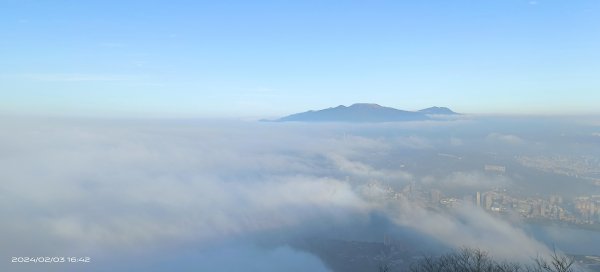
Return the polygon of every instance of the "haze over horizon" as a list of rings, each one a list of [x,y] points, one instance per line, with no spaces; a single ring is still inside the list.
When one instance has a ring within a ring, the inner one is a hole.
[[[598,114],[600,57],[600,16],[600,2],[588,0],[569,1],[519,0],[477,2],[461,0],[457,1],[382,1],[375,3],[306,1],[291,3],[276,3],[268,1],[226,2],[179,1],[175,2],[119,1],[52,2],[42,1],[3,1],[0,5],[0,60],[0,111],[10,113],[48,115],[129,117],[137,116],[200,117],[272,117],[313,109],[364,102],[378,103],[400,109],[415,110],[436,105],[449,107],[459,112],[482,114]]]

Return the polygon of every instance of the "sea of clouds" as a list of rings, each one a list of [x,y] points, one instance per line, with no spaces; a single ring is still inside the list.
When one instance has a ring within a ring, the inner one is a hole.
[[[482,248],[505,259],[546,254],[547,248],[513,225],[472,207],[465,207],[448,214],[434,212],[402,198],[392,201],[386,200],[384,191],[367,184],[392,184],[397,187],[421,180],[452,186],[463,183],[469,186],[510,183],[509,180],[487,180],[478,173],[459,172],[438,181],[431,178],[421,179],[399,168],[379,167],[370,162],[373,155],[395,148],[421,150],[434,148],[435,142],[416,134],[385,138],[375,133],[353,133],[359,131],[421,128],[460,126],[462,121],[446,121],[374,126],[370,125],[292,124],[225,121],[37,119],[33,118],[3,118],[0,134],[0,242],[0,270],[9,271],[127,271],[135,270],[162,271],[170,267],[178,271],[249,271],[329,271],[328,267],[316,256],[287,244],[290,240],[362,224],[367,226],[375,213],[400,227],[411,228],[449,247],[471,246]],[[92,256],[91,264],[15,264],[8,261],[13,256]],[[516,137],[493,134],[486,139],[515,142]],[[452,143],[464,141],[453,137]]]

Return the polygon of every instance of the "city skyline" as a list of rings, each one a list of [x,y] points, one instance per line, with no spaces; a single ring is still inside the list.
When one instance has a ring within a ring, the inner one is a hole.
[[[403,2],[381,1],[376,3],[303,1],[295,3],[259,2],[202,2],[91,1],[81,2],[6,1],[1,4],[0,19],[0,58],[4,61],[0,71],[0,112],[12,114],[131,117],[137,116],[254,118],[273,117],[309,110],[356,103],[375,103],[400,109],[415,110],[432,106],[444,106],[463,113],[486,114],[599,114],[595,101],[600,101],[600,81],[594,72],[600,70],[600,39],[598,34],[600,3],[593,1],[466,1],[435,1]]]

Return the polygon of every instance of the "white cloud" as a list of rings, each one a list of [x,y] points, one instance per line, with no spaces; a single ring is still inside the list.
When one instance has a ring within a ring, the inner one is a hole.
[[[398,205],[399,211],[394,212],[390,215],[398,224],[410,226],[450,246],[464,246],[483,249],[498,257],[529,262],[531,256],[544,255],[549,253],[546,246],[530,237],[522,230],[514,227],[507,222],[493,217],[480,209],[466,205],[455,210],[453,214],[444,214],[430,211],[401,199],[401,205]]]
[[[395,169],[383,169],[369,163],[371,155],[386,151],[396,146],[423,146],[423,142],[414,137],[390,139],[346,135],[347,128],[263,123],[258,124],[206,122],[196,123],[113,121],[1,121],[4,128],[0,134],[0,209],[6,220],[0,226],[0,239],[13,247],[0,247],[0,255],[9,256],[17,253],[50,255],[80,253],[109,254],[117,249],[126,252],[186,243],[196,243],[206,248],[230,239],[251,239],[255,234],[332,225],[352,226],[355,221],[368,220],[370,212],[384,213],[397,223],[417,229],[449,245],[458,246],[497,241],[507,248],[513,248],[524,243],[536,245],[509,225],[494,221],[477,212],[472,215],[458,213],[452,216],[431,213],[415,205],[403,202],[383,203],[376,196],[380,191],[372,190],[365,194],[364,185],[374,179],[387,184],[396,181],[404,182],[415,178],[409,173]],[[457,175],[448,179],[461,181],[479,178],[468,174],[461,176]],[[525,253],[537,250],[537,246],[527,246]],[[489,238],[498,235],[502,241]],[[447,230],[437,229],[447,225]]]
[[[59,251],[68,248],[107,248],[161,243],[166,240],[212,240],[301,225],[308,221],[344,220],[347,213],[361,214],[369,211],[369,205],[355,194],[350,184],[331,177],[320,175],[311,159],[321,149],[330,150],[336,146],[335,142],[317,140],[304,143],[306,135],[283,134],[275,131],[248,131],[242,128],[199,126],[165,126],[57,124],[45,125],[40,123],[32,126],[17,124],[10,133],[0,133],[0,177],[3,181],[0,200],[11,205],[3,205],[0,209],[6,215],[10,214],[11,228],[2,229],[3,237],[29,237],[31,233],[42,234],[44,240],[62,242],[45,244],[42,248]]]

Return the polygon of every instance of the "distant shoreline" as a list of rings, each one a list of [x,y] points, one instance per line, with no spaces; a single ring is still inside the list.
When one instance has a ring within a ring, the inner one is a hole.
[[[545,226],[552,226],[565,227],[569,228],[587,230],[591,231],[600,232],[600,224],[579,224],[567,222],[553,220],[545,219],[538,219],[526,218],[525,217],[524,222],[528,224],[533,224]]]

